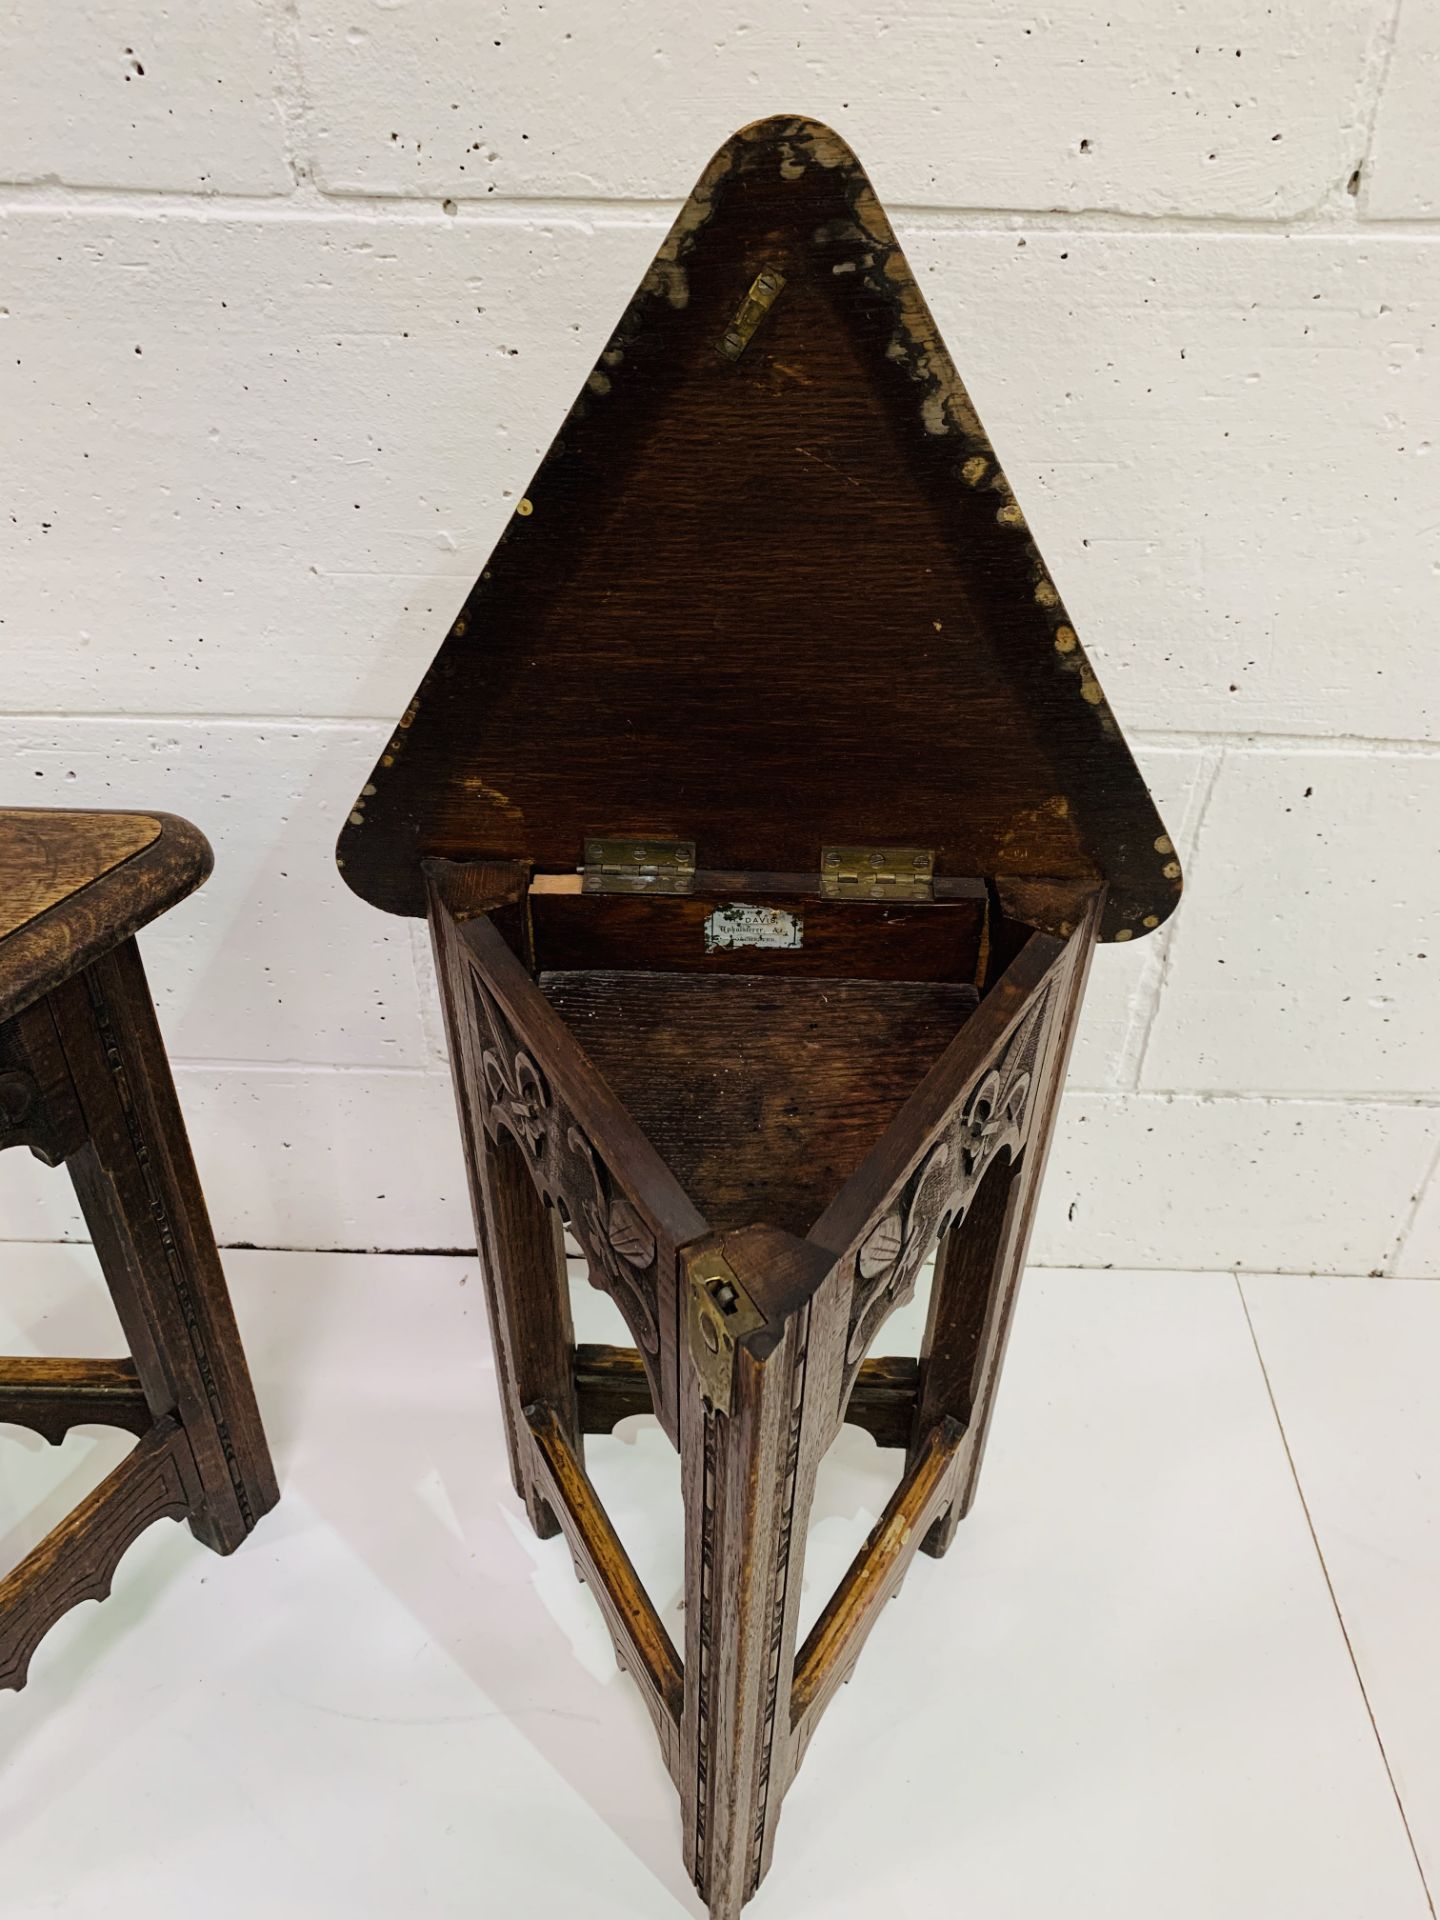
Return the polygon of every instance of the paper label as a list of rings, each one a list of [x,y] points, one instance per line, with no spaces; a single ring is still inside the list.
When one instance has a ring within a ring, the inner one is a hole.
[[[785,910],[744,903],[731,903],[716,908],[705,921],[705,943],[707,952],[743,948],[797,948],[802,945],[803,923],[801,916]]]

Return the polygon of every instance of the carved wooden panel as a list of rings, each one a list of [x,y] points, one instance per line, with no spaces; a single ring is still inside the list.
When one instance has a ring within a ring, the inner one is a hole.
[[[83,1143],[85,1132],[50,1010],[42,1003],[7,1021],[0,1021],[0,1149],[24,1145],[47,1166],[57,1166]]]
[[[187,1437],[174,1416],[166,1416],[152,1426],[131,1453],[0,1583],[0,1689],[20,1689],[25,1683],[31,1657],[49,1629],[73,1607],[88,1599],[105,1600],[120,1560],[137,1536],[160,1518],[184,1518],[199,1497]]]
[[[610,1295],[626,1320],[645,1361],[657,1406],[663,1393],[655,1364],[661,1350],[660,1258],[662,1230],[637,1194],[628,1193],[560,1096],[532,1050],[520,1040],[485,982],[471,969],[471,994],[484,1103],[483,1120],[490,1134],[504,1128],[520,1143],[538,1188],[557,1208],[585,1257],[591,1284]]]
[[[987,1169],[1004,1154],[1018,1156],[1028,1135],[1038,1053],[1053,993],[1045,986],[952,1111],[952,1116],[927,1146],[903,1184],[876,1211],[848,1258],[854,1267],[842,1405],[870,1345],[884,1320],[913,1293],[918,1272],[935,1243],[948,1231],[962,1231],[968,1207]]]

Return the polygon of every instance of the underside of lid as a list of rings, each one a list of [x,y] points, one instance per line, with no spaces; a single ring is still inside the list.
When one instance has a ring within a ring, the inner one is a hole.
[[[589,836],[692,841],[705,869],[814,873],[827,845],[932,849],[937,877],[1005,876],[1109,888],[1102,937],[1138,937],[1172,911],[1181,880],[1172,848],[1009,486],[866,177],[839,137],[812,122],[786,117],[743,129],[712,160],[617,327],[353,810],[338,847],[345,879],[363,897],[392,912],[423,913],[422,859],[516,859],[552,873],[576,869]]]

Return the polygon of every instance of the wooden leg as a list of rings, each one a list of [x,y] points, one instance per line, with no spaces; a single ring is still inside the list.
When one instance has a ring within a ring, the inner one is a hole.
[[[907,1462],[913,1467],[939,1422],[948,1417],[962,1429],[970,1427],[993,1313],[1013,1293],[1020,1236],[1017,1231],[1023,1182],[1020,1168],[1007,1157],[994,1163],[984,1176],[963,1221],[951,1229],[940,1242],[920,1362],[919,1391]],[[923,1541],[923,1551],[941,1558],[951,1543],[961,1515],[958,1498],[941,1514]]]
[[[1007,1226],[1007,1241],[1002,1256],[1002,1278],[984,1338],[966,1444],[960,1493],[954,1506],[955,1520],[963,1519],[973,1505],[1030,1237],[1094,950],[1103,901],[1094,899],[1072,943],[1046,1046],[1036,1109],[1021,1162],[1016,1171],[1013,1207]]]
[[[452,1064],[452,1076],[462,1134],[513,1483],[540,1538],[552,1537],[560,1529],[531,1469],[531,1444],[524,1409],[538,1402],[551,1408],[566,1444],[582,1458],[582,1439],[574,1377],[574,1342],[561,1221],[536,1188],[520,1146],[506,1130],[491,1139],[481,1119],[487,1105],[480,1066],[482,1038],[477,1029],[470,969],[446,913],[432,912],[431,929]]]
[[[431,935],[451,1064],[451,1077],[458,1115],[502,1409],[511,1481],[522,1500],[525,1496],[524,1448],[521,1403],[515,1392],[493,1262],[490,1255],[486,1196],[481,1171],[488,1147],[481,1116],[484,1108],[474,1036],[474,1022],[468,996],[468,970],[449,932],[449,918],[441,912],[431,912]]]
[[[683,1786],[686,1862],[714,1920],[735,1920],[763,1874],[786,1779],[795,1610],[808,1514],[805,1489],[814,1479],[799,1473],[811,1306],[807,1303],[785,1319],[778,1340],[761,1359],[740,1346],[736,1354],[731,1411],[714,1412],[689,1385],[683,1389],[682,1448],[687,1528],[685,1702],[681,1739],[688,1766]]]
[[[931,1528],[923,1544],[925,1552],[940,1558],[973,1504],[1037,1203],[1094,946],[1094,934],[1102,902],[1095,900],[1070,948],[1037,1062],[1034,1102],[1022,1156],[991,1167],[973,1198],[968,1218],[942,1244],[926,1335],[920,1395],[909,1453],[912,1466],[937,1418],[949,1416],[965,1427],[956,1497]]]
[[[87,1142],[66,1159],[152,1415],[176,1414],[194,1457],[200,1499],[189,1520],[197,1537],[220,1553],[233,1550],[279,1497],[276,1481],[198,1178],[137,946],[131,939],[53,993],[48,1004],[85,1130]]]
[[[0,1690],[20,1690],[25,1684],[32,1654],[50,1627],[80,1601],[107,1598],[118,1563],[138,1535],[162,1518],[182,1519],[193,1512],[201,1496],[195,1480],[192,1451],[174,1416],[166,1416],[146,1429],[134,1450],[0,1583]]]
[[[504,1385],[510,1404],[506,1418],[524,1422],[526,1408],[543,1402],[573,1455],[582,1458],[582,1441],[574,1375],[574,1341],[561,1222],[554,1207],[546,1205],[525,1164],[524,1149],[506,1132],[484,1142],[478,1175],[484,1196],[485,1260],[494,1281],[495,1337],[505,1350]],[[522,1450],[519,1488],[537,1536],[549,1538],[561,1529],[529,1466],[530,1450]]]

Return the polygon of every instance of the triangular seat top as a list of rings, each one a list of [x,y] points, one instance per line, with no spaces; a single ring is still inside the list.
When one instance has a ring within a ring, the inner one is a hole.
[[[7,1020],[118,945],[202,884],[212,868],[211,849],[198,829],[172,815],[43,808],[0,808],[0,1022]]]
[[[423,858],[523,860],[543,872],[575,871],[587,836],[693,841],[703,869],[815,873],[826,846],[901,846],[933,850],[937,877],[1016,877],[1109,889],[1103,936],[1137,937],[1163,921],[1178,896],[1180,868],[1014,496],[865,174],[839,137],[813,122],[785,117],[737,133],[707,167],[601,356],[351,813],[338,850],[346,881],[367,900],[396,913],[424,912]]]

